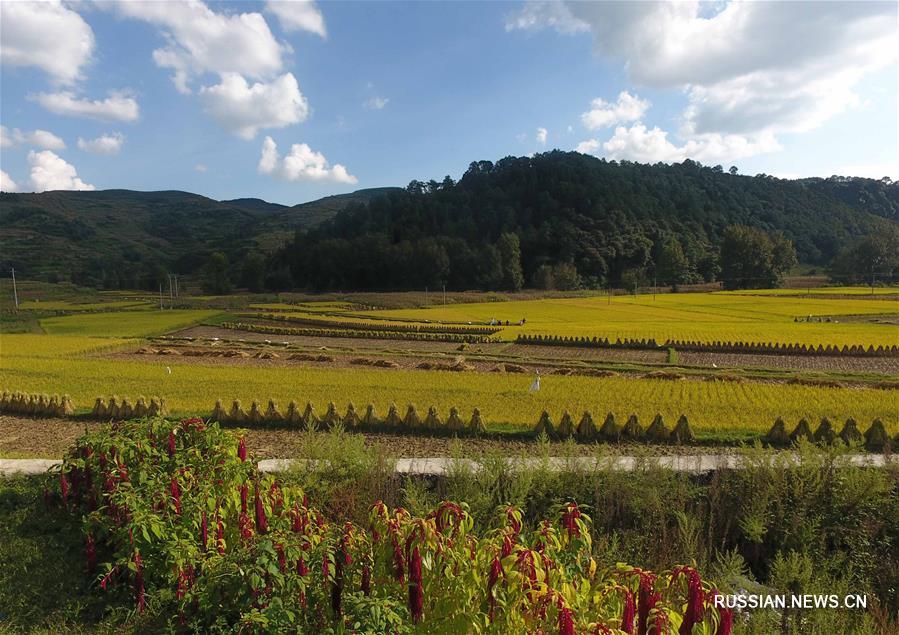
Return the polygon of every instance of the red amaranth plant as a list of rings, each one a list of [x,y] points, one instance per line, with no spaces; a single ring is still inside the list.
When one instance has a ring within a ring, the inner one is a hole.
[[[558,621],[559,635],[574,635],[575,633],[573,614],[572,610],[567,606],[563,605],[561,601],[558,611]]]
[[[92,533],[88,532],[86,539],[85,550],[87,570],[91,575],[95,572],[97,563],[97,556],[94,539]]]
[[[174,458],[176,451],[176,442],[174,429],[169,430],[167,445],[167,450],[169,458]]]
[[[409,609],[412,616],[413,623],[421,623],[423,615],[423,593],[422,570],[422,561],[418,545],[415,545],[412,550],[409,563],[409,576],[408,599]]]
[[[625,633],[632,634],[634,633],[635,606],[634,595],[629,589],[626,589],[624,593],[624,606],[622,611],[621,624],[621,628]]]
[[[142,560],[139,552],[135,551],[133,559],[135,569],[134,586],[134,590],[136,602],[136,607],[139,613],[142,613],[146,607],[146,598],[143,573]]]
[[[247,450],[246,441],[244,437],[239,438],[238,446],[237,455],[241,462],[246,462],[247,458]]]
[[[180,515],[182,511],[181,498],[181,492],[177,477],[173,476],[170,482],[170,493],[175,509],[175,514]]]
[[[261,534],[266,534],[268,531],[268,522],[261,496],[259,483],[257,483],[254,489],[254,500],[255,516],[256,530]]]

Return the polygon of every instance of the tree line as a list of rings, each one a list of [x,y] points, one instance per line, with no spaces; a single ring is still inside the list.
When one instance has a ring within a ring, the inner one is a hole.
[[[899,188],[894,184],[866,179],[811,179],[788,181],[762,175],[751,177],[689,161],[671,165],[607,161],[572,152],[553,151],[538,155],[472,163],[458,183],[448,176],[441,181],[413,181],[405,188],[346,209],[316,228],[298,230],[292,241],[268,258],[252,253],[230,267],[232,280],[251,289],[394,290],[425,288],[515,290],[525,287],[560,289],[649,286],[721,281],[726,288],[776,287],[796,261],[830,268],[842,279],[868,280],[862,272],[875,268],[881,281],[895,277]],[[872,243],[882,255],[869,263]]]

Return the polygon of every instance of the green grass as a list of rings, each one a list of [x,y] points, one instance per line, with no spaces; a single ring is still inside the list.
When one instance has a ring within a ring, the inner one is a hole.
[[[116,300],[101,302],[56,301],[47,301],[32,300],[20,302],[20,310],[70,311],[100,311],[122,309],[131,309],[144,308],[152,306],[150,302],[139,300]]]
[[[43,504],[42,495],[45,485],[52,489],[54,485],[45,478],[0,478],[0,632],[59,633],[92,631],[103,617],[105,597],[97,592],[91,592],[89,579],[84,569],[83,543],[81,538],[80,521],[64,511],[58,503],[49,508]]]
[[[824,299],[793,297],[764,297],[716,293],[693,293],[628,296],[615,296],[610,303],[607,297],[569,298],[451,305],[407,310],[375,311],[368,314],[381,319],[407,319],[455,322],[485,323],[494,318],[514,325],[503,329],[496,337],[513,341],[518,333],[617,338],[654,338],[660,342],[670,339],[703,341],[737,341],[849,345],[893,345],[899,342],[899,327],[858,321],[846,322],[835,316],[834,322],[794,322],[795,317],[899,314],[899,302],[891,300]],[[526,325],[516,326],[522,318],[526,319]]]
[[[217,315],[219,311],[207,310],[179,310],[158,310],[136,311],[124,313],[96,313],[55,317],[41,320],[41,325],[49,335],[70,336],[82,336],[116,338],[147,337],[165,333],[175,329],[186,327]]]

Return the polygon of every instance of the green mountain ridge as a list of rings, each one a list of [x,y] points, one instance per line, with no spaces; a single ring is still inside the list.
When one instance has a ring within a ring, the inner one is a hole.
[[[331,217],[349,204],[364,202],[391,189],[379,188],[332,196],[290,207],[252,198],[219,201],[197,194],[173,190],[146,192],[118,189],[95,191],[50,191],[36,194],[0,193],[0,267],[6,273],[13,266],[23,278],[71,280],[89,285],[147,287],[166,272],[190,273],[198,271],[212,251],[223,251],[235,262],[251,250],[275,250],[292,237],[298,228],[310,227]]]

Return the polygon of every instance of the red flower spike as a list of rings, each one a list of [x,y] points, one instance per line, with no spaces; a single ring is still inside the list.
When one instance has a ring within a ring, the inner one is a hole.
[[[417,624],[421,622],[423,614],[423,595],[422,572],[422,560],[417,544],[412,551],[409,564],[409,607],[413,622]]]
[[[733,620],[734,614],[733,610],[725,607],[719,608],[719,623],[716,631],[716,635],[730,635],[733,627]]]
[[[240,490],[241,514],[247,514],[248,487],[246,484],[240,485]]]
[[[266,515],[260,492],[258,482],[254,490],[254,497],[255,517],[256,529],[258,533],[263,534],[267,533],[268,529],[268,524]]]
[[[170,484],[170,494],[173,500],[174,505],[176,514],[180,515],[182,510],[181,505],[181,493],[179,485],[176,477],[172,477]]]
[[[629,590],[625,590],[624,604],[621,621],[621,630],[629,634],[634,634],[634,624],[636,608],[633,593]]]
[[[241,437],[238,444],[238,448],[237,453],[238,457],[242,462],[246,462],[247,458],[247,450],[245,438]]]
[[[173,458],[176,452],[176,443],[174,431],[173,429],[169,431],[167,445],[167,452],[169,457]]]
[[[371,573],[370,568],[367,564],[363,566],[361,580],[361,590],[365,596],[371,596]]]
[[[493,590],[499,579],[502,574],[502,566],[499,557],[494,556],[488,578],[487,588],[487,592],[489,607],[489,615],[491,622],[493,619],[494,611],[496,602]]]
[[[563,607],[559,609],[558,616],[559,635],[575,635],[573,613],[571,609],[567,607]]]

